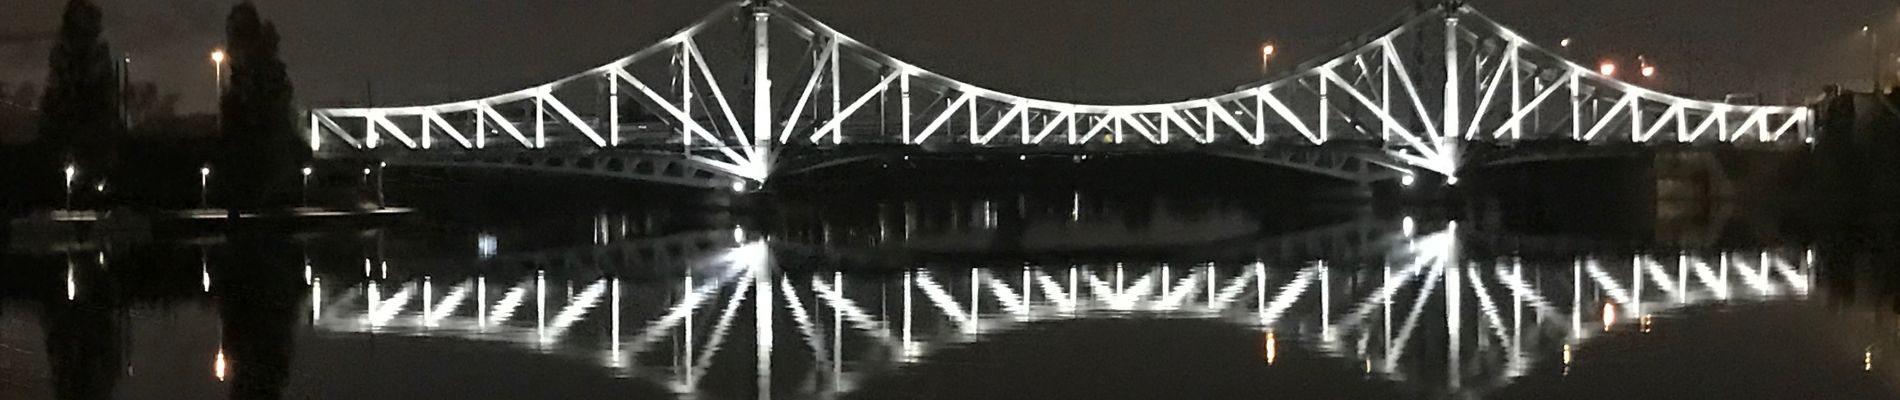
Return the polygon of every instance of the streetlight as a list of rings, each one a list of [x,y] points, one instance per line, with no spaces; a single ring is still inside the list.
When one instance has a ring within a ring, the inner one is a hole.
[[[1871,30],[1871,25],[1862,25],[1861,33],[1869,38],[1869,57],[1873,64],[1872,75],[1870,78],[1870,93],[1880,93],[1881,79],[1882,61],[1879,55],[1879,36],[1877,32]]]
[[[199,171],[200,173],[200,208],[209,209],[208,202],[208,177],[212,170],[207,166],[202,166]]]
[[[1657,71],[1656,67],[1648,61],[1647,62],[1646,56],[1640,56],[1639,54],[1638,59],[1640,67],[1640,73],[1643,78],[1652,78],[1656,75]]]
[[[300,192],[301,203],[305,207],[309,207],[308,196],[308,187],[311,176],[313,172],[313,168],[309,166],[304,166],[301,171],[302,175],[302,186]]]
[[[1269,66],[1271,61],[1277,53],[1277,45],[1270,42],[1269,43],[1263,44],[1261,48],[1261,75],[1267,75],[1270,71]]]
[[[1610,77],[1614,77],[1617,70],[1617,66],[1614,62],[1608,61],[1604,61],[1599,66],[1598,72],[1602,75]]]
[[[386,199],[384,191],[384,178],[385,174],[384,170],[387,166],[387,163],[378,161],[376,172],[376,187],[377,203],[379,208],[386,208]]]
[[[222,66],[226,60],[227,56],[223,49],[214,49],[210,54],[210,59],[214,65],[214,89],[213,106],[214,110],[221,110],[221,98],[223,90]],[[213,112],[217,117],[217,123],[221,124],[221,112]]]
[[[1572,44],[1572,38],[1564,38],[1559,43],[1561,47],[1567,50]]]
[[[75,180],[77,172],[76,167],[72,164],[67,164],[63,170],[65,179],[65,207],[69,212],[72,208],[72,186]]]

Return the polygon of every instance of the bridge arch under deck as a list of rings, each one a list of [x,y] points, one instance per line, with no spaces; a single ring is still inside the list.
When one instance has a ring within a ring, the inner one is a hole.
[[[1078,104],[1018,96],[950,78],[883,53],[782,2],[731,3],[656,44],[596,68],[545,84],[484,98],[420,106],[316,109],[309,114],[309,142],[320,154],[375,153],[398,165],[493,166],[497,163],[458,162],[527,153],[580,154],[605,149],[663,149],[695,172],[717,173],[757,187],[790,167],[828,164],[827,152],[858,146],[902,146],[923,151],[958,152],[1011,147],[1091,151],[1193,148],[1224,156],[1244,155],[1263,162],[1364,183],[1426,173],[1454,178],[1473,161],[1466,148],[1475,143],[1505,149],[1548,141],[1590,146],[1654,145],[1799,149],[1813,140],[1814,114],[1808,107],[1739,105],[1697,100],[1640,87],[1564,58],[1467,6],[1452,4],[1404,15],[1297,69],[1214,96],[1166,103],[1131,105]],[[1274,155],[1273,150],[1291,146],[1339,154],[1303,159]],[[709,187],[718,179],[671,179],[635,174],[631,178]],[[814,148],[817,160],[788,160],[785,149]],[[596,170],[523,165],[533,171],[602,174]],[[713,46],[738,51],[704,51]]]

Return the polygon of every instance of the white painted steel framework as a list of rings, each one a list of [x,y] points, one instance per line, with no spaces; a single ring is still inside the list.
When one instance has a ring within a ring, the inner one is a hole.
[[[1337,177],[1370,182],[1424,171],[1455,178],[1467,162],[1466,146],[1479,142],[1508,146],[1525,141],[1569,141],[1589,144],[1673,142],[1798,148],[1812,136],[1815,122],[1810,108],[1739,105],[1697,100],[1636,86],[1559,56],[1464,5],[1449,5],[1405,16],[1360,40],[1278,77],[1205,98],[1143,105],[1091,105],[1022,97],[954,79],[892,57],[838,31],[794,7],[778,2],[728,5],[655,45],[588,71],[542,85],[485,98],[425,106],[317,109],[309,115],[310,146],[321,152],[378,151],[393,159],[421,152],[597,150],[626,148],[669,149],[704,168],[756,186],[773,176],[781,151],[796,145],[822,149],[845,144],[898,144],[942,151],[985,147],[1064,147],[1086,151],[1133,149],[1203,149],[1231,154],[1287,146],[1314,146],[1361,162],[1298,164]],[[749,49],[722,60],[720,49]]]

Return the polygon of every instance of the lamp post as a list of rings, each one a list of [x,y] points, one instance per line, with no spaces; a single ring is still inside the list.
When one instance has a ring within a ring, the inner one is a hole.
[[[376,170],[376,188],[377,204],[379,209],[386,208],[386,199],[384,191],[384,183],[385,169],[387,166],[387,162],[378,162]]]
[[[1267,76],[1270,72],[1270,62],[1277,54],[1277,45],[1269,42],[1262,45],[1261,50],[1261,62],[1260,67],[1262,76]]]
[[[199,171],[200,173],[200,208],[209,209],[208,202],[208,177],[212,170],[207,166],[202,166]]]
[[[75,166],[72,164],[67,164],[63,170],[65,179],[65,209],[69,211],[72,209],[72,187],[75,180],[77,171]]]
[[[303,207],[309,207],[308,196],[308,189],[310,178],[313,172],[313,168],[309,166],[304,166],[301,171],[302,177],[302,185],[300,191],[300,201]]]
[[[1870,77],[1870,93],[1877,93],[1880,91],[1881,69],[1882,60],[1879,54],[1879,38],[1878,33],[1872,30],[1870,25],[1863,25],[1861,31],[1863,35],[1868,37],[1868,43],[1869,55],[1872,65],[1872,74]]]
[[[213,107],[214,113],[217,117],[216,121],[221,125],[221,98],[223,90],[223,79],[222,66],[226,60],[226,54],[223,49],[214,49],[210,54],[210,58],[214,65],[214,88]]]

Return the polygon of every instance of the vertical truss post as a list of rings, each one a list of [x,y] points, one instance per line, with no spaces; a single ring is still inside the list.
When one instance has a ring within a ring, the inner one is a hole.
[[[1019,117],[1019,134],[1023,140],[1023,144],[1030,144],[1031,135],[1030,130],[1030,122],[1031,116],[1029,111],[1026,108]]]
[[[1392,87],[1391,82],[1392,74],[1392,70],[1388,64],[1380,62],[1381,80],[1381,102],[1380,109],[1387,113],[1391,113],[1391,107]],[[1394,131],[1391,120],[1381,120],[1382,135],[1381,139],[1389,142]],[[1389,52],[1393,50],[1389,47],[1385,47],[1380,50],[1382,52]]]
[[[606,80],[609,87],[609,118],[610,144],[615,147],[618,147],[620,143],[621,127],[619,84],[616,78],[610,73],[603,76]]]
[[[429,117],[430,114],[426,114],[419,119],[421,125],[422,147],[424,149],[428,149],[432,148],[433,124]]]
[[[906,145],[912,144],[912,137],[913,133],[912,124],[911,75],[911,72],[908,67],[899,67],[905,70],[899,71],[900,75],[900,98],[902,113],[901,129],[902,129],[901,135],[902,143]]]
[[[1446,11],[1445,28],[1445,57],[1446,81],[1444,85],[1444,102],[1442,115],[1444,127],[1443,135],[1446,142],[1440,155],[1452,172],[1447,178],[1456,183],[1456,170],[1460,153],[1457,148],[1461,130],[1461,92],[1460,88],[1458,31],[1459,21],[1456,5],[1448,5]]]
[[[754,44],[753,75],[754,91],[753,95],[754,111],[753,143],[747,144],[760,151],[770,144],[771,120],[769,62],[770,58],[769,41],[769,24],[770,12],[768,3],[761,2],[752,4]],[[767,169],[768,174],[761,174],[761,179],[769,175],[770,154],[761,152],[753,157],[764,157],[752,161],[759,164],[755,168]]]
[[[1254,131],[1255,134],[1252,141],[1256,141],[1256,145],[1264,144],[1266,137],[1266,128],[1265,123],[1266,119],[1265,108],[1265,101],[1262,95],[1268,88],[1262,87],[1253,95],[1254,103],[1254,114],[1255,118]],[[1211,143],[1213,139],[1212,135],[1208,135],[1208,141]]]
[[[534,107],[535,111],[534,122],[535,126],[534,131],[535,136],[534,141],[534,148],[546,148],[545,135],[545,96],[536,96],[534,100]]]
[[[1641,106],[1642,100],[1640,97],[1636,97],[1629,106],[1629,110],[1631,118],[1631,141],[1639,143],[1646,142],[1647,138],[1643,136],[1643,118]]]
[[[1168,140],[1166,139],[1171,136],[1173,124],[1170,121],[1167,116],[1172,115],[1177,111],[1169,109],[1165,111],[1167,114],[1163,116],[1159,117],[1160,127],[1160,134],[1163,139],[1164,143]]]
[[[478,104],[474,113],[475,124],[476,146],[479,149],[485,149],[487,132],[486,123],[486,110],[487,106],[484,104]]]
[[[1067,141],[1069,145],[1077,145],[1076,111],[1072,109],[1067,115],[1066,122],[1067,127],[1066,129]]]
[[[1330,122],[1331,118],[1330,89],[1331,84],[1327,79],[1321,78],[1319,81],[1319,127],[1318,142],[1323,143],[1330,139]],[[1212,125],[1210,120],[1209,127],[1211,131]]]
[[[694,95],[691,70],[692,66],[692,58],[688,52],[688,48],[684,43],[679,46],[677,57],[681,60],[677,72],[681,86],[681,93],[682,115],[686,118],[691,119],[693,114],[693,107]],[[691,155],[694,133],[687,129],[682,129],[683,141],[683,154]]]
[[[1571,139],[1577,141],[1582,141],[1582,114],[1581,110],[1582,102],[1582,98],[1580,80],[1581,71],[1574,71],[1570,74],[1569,85],[1571,97],[1571,122],[1572,128]]]
[[[1719,118],[1717,119],[1718,141],[1725,143],[1729,141],[1730,134],[1729,113],[1725,108],[1718,111]]]
[[[968,128],[967,128],[970,144],[975,145],[978,143],[978,113],[977,106],[980,100],[976,98],[972,98],[968,103],[969,107],[967,111],[968,121]]]
[[[314,112],[309,112],[309,144],[312,151],[314,153],[319,151],[321,146],[320,133],[319,118],[318,114]]]
[[[367,134],[366,143],[368,148],[374,149],[378,146],[380,139],[376,124],[375,116],[371,116],[365,119],[367,130]]]
[[[1458,17],[1454,14],[1448,14],[1453,11],[1448,8],[1445,23],[1444,59],[1446,75],[1443,90],[1444,99],[1442,115],[1444,129],[1443,136],[1449,138],[1458,136],[1458,132],[1462,132],[1461,123],[1460,76],[1459,72]]]
[[[842,83],[840,79],[840,57],[837,38],[831,38],[829,42],[830,62],[830,74],[832,118],[838,118],[841,111],[840,94]],[[841,144],[843,127],[832,133],[833,144]],[[880,96],[880,110],[884,107],[885,103]],[[883,113],[880,111],[880,119]],[[880,92],[888,93],[881,90]]]
[[[1524,107],[1522,85],[1520,45],[1514,38],[1509,47],[1510,55],[1506,58],[1510,64],[1510,68],[1512,99],[1512,113],[1516,113]],[[1522,132],[1522,120],[1514,117],[1511,121],[1511,140],[1521,140]]]

